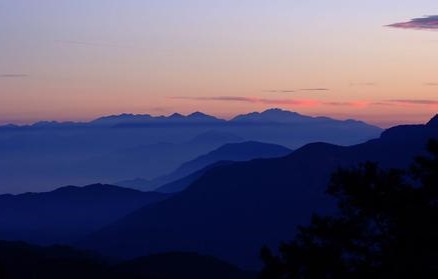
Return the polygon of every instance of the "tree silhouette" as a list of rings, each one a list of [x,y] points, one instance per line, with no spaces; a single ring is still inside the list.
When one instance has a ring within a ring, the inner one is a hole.
[[[0,278],[3,279],[7,279],[8,277],[4,268],[2,264],[0,262]]]
[[[374,163],[365,163],[352,169],[341,169],[333,174],[327,192],[338,201],[338,214],[334,216],[313,216],[310,226],[299,228],[296,238],[290,243],[282,243],[279,248],[279,256],[275,255],[266,247],[262,249],[261,256],[265,264],[260,277],[264,279],[304,278],[308,279],[331,278],[341,279],[346,278],[438,278],[438,140],[431,140],[428,144],[429,157],[418,157],[410,170],[405,171],[393,169],[383,171]]]

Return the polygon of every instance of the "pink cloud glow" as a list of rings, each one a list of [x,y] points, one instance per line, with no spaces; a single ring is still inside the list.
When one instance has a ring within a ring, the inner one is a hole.
[[[320,105],[321,103],[320,101],[308,99],[301,99],[297,100],[289,99],[272,99],[253,97],[226,96],[219,96],[215,97],[171,97],[171,99],[193,100],[206,101],[225,101],[238,102],[257,103],[269,105],[292,105],[297,106],[312,107]]]

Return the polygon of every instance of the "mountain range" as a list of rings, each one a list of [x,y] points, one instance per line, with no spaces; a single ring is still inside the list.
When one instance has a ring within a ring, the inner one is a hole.
[[[259,268],[258,251],[262,245],[276,246],[282,241],[293,238],[297,226],[306,224],[314,212],[327,213],[334,210],[334,201],[324,193],[331,173],[339,167],[350,167],[365,161],[376,161],[383,167],[407,167],[416,155],[424,154],[427,141],[431,138],[438,138],[438,117],[434,117],[430,122],[424,125],[408,125],[395,127],[387,130],[378,138],[361,144],[346,147],[325,143],[313,143],[305,146],[284,157],[240,162],[222,165],[209,169],[190,185],[187,189],[160,203],[140,209],[78,242],[77,246],[100,251],[107,255],[123,256],[128,258],[153,253],[171,251],[196,251],[214,256],[246,268]]]
[[[345,121],[341,121],[326,117],[321,116],[317,117],[306,116],[298,113],[275,108],[259,112],[254,112],[238,115],[228,120],[223,119],[203,113],[198,111],[187,115],[183,115],[179,113],[174,113],[168,116],[153,116],[149,114],[134,114],[126,113],[115,115],[103,116],[87,122],[75,122],[69,121],[65,122],[51,121],[40,121],[30,125],[17,125],[11,124],[0,126],[1,129],[51,128],[66,127],[73,126],[77,127],[86,126],[124,126],[144,124],[192,124],[215,123],[252,123],[256,122],[261,123],[298,123],[302,122],[306,123],[313,122],[345,122],[365,124],[364,122],[350,119]]]
[[[152,180],[171,172],[182,164],[228,143],[255,141],[281,145],[291,149],[296,149],[310,142],[322,141],[335,144],[346,145],[356,144],[380,135],[383,129],[358,121],[348,120],[344,121],[323,117],[312,117],[278,109],[272,109],[262,112],[257,112],[238,116],[230,120],[224,120],[198,112],[189,115],[173,114],[169,116],[160,116],[125,114],[101,117],[89,122],[78,123],[72,122],[40,122],[27,126],[7,125],[0,127],[0,173],[0,193],[21,193],[29,191],[51,191],[55,185],[84,185],[98,183],[109,183],[141,177],[148,180]]]
[[[118,125],[122,126],[125,125],[148,124],[203,124],[220,123],[227,122],[223,119],[220,119],[213,116],[208,115],[201,112],[195,112],[186,116],[178,113],[175,113],[169,116],[161,116],[155,117],[148,114],[126,114],[107,116],[101,117],[90,122],[89,124],[96,125]]]

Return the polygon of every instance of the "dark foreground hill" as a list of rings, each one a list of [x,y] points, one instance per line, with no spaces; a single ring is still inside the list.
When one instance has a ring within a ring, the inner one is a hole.
[[[168,195],[152,192],[148,193],[116,186],[96,184],[82,187],[67,186],[47,193],[29,193],[17,195],[0,195],[0,239],[9,240],[22,240],[40,244],[65,243],[76,239],[113,222],[127,214],[146,205],[166,199]]]
[[[0,278],[5,279],[39,278],[50,279],[74,279],[78,278],[87,279],[105,278],[110,279],[203,279],[245,279],[256,278],[253,274],[241,271],[237,267],[209,256],[200,255],[195,253],[174,253],[154,255],[125,262],[110,262],[100,256],[88,252],[80,251],[64,246],[43,247],[30,245],[22,242],[10,242],[0,241]]]
[[[258,255],[261,245],[277,246],[283,239],[292,239],[297,225],[307,223],[313,212],[329,212],[334,208],[333,201],[324,193],[331,173],[339,167],[346,167],[368,160],[379,162],[384,167],[405,167],[411,162],[413,157],[424,152],[427,140],[431,138],[438,138],[437,118],[425,125],[401,126],[387,130],[380,138],[359,145],[344,147],[321,143],[310,144],[283,158],[256,160],[220,166],[207,171],[186,190],[159,204],[143,208],[114,223],[80,242],[79,246],[98,250],[106,254],[132,257],[166,251],[196,251],[212,255],[247,268],[259,267]]]

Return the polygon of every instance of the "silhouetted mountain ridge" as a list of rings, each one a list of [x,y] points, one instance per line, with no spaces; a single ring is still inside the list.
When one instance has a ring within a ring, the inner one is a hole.
[[[138,194],[139,192],[135,190],[128,188],[123,188],[118,186],[105,184],[101,184],[97,183],[99,184],[94,184],[81,187],[77,186],[67,186],[61,187],[48,193],[57,194],[67,194],[76,195],[81,193],[86,195],[91,194],[119,194],[121,195],[130,193],[134,194]]]
[[[200,156],[193,160],[183,164],[165,179],[170,182],[183,177],[200,170],[212,164],[222,161],[246,161],[259,158],[272,158],[285,156],[291,153],[292,150],[279,145],[263,143],[254,141],[249,141],[247,142],[226,144],[204,155]],[[157,191],[163,191],[164,188],[168,190],[164,192],[170,191],[169,187],[158,188]]]
[[[22,193],[30,190],[45,191],[53,189],[53,185],[85,185],[99,182],[104,183],[111,183],[137,177],[151,180],[171,172],[181,164],[217,148],[227,143],[250,141],[266,142],[281,145],[291,149],[296,149],[311,142],[322,141],[342,145],[356,144],[379,136],[382,129],[362,122],[348,120],[344,121],[321,117],[312,117],[277,109],[254,113],[249,117],[242,116],[226,121],[198,111],[187,115],[175,114],[168,116],[153,116],[149,114],[125,114],[100,117],[90,122],[77,123],[67,122],[42,122],[32,125],[12,127],[2,126],[0,136],[0,170],[1,192]],[[255,118],[255,121],[247,121],[248,118]]]
[[[437,114],[426,124],[429,126],[438,126],[438,114]]]
[[[221,161],[214,163],[207,166],[201,169],[181,178],[172,181],[164,184],[157,188],[156,191],[162,193],[176,193],[184,190],[188,187],[194,182],[201,177],[208,171],[219,166],[222,166],[235,163],[234,161]]]
[[[9,124],[0,126],[0,128],[9,128],[32,127],[36,128],[68,126],[107,125],[112,126],[121,124],[162,123],[220,123],[251,122],[289,123],[310,122],[329,122],[334,121],[359,124],[366,124],[365,122],[352,119],[348,119],[344,121],[334,119],[329,117],[321,116],[312,117],[300,114],[296,112],[276,108],[272,108],[261,112],[254,112],[238,115],[228,121],[220,118],[197,111],[186,115],[178,113],[174,113],[167,116],[162,115],[156,116],[148,114],[139,114],[125,113],[114,115],[103,116],[87,122],[81,122],[67,121],[63,122],[55,121],[41,121],[28,125],[21,125]]]
[[[83,187],[68,186],[60,188],[50,192],[38,193],[28,193],[16,195],[0,195],[0,239],[11,240],[23,240],[35,243],[47,244],[56,243],[66,243],[100,228],[143,206],[164,200],[168,195],[153,192],[147,193],[111,185],[96,184]]]
[[[324,193],[331,173],[339,167],[349,167],[368,160],[377,162],[384,167],[407,167],[415,156],[424,153],[427,140],[431,138],[438,138],[438,129],[432,125],[396,126],[380,137],[362,144],[346,147],[323,143],[316,143],[307,145],[285,157],[270,159],[261,159],[218,166],[207,171],[190,185],[186,190],[163,202],[137,211],[116,222],[84,240],[79,245],[98,250],[111,255],[122,255],[129,257],[174,250],[187,251],[196,251],[218,257],[247,268],[258,267],[257,255],[261,246],[268,245],[277,246],[283,239],[292,239],[297,225],[306,224],[313,212],[326,213],[334,210],[334,201]]]
[[[107,116],[101,117],[90,122],[91,124],[98,125],[118,125],[122,124],[161,123],[212,123],[225,122],[225,120],[217,118],[213,116],[208,115],[201,112],[195,112],[185,116],[179,113],[174,113],[169,116],[152,116],[148,114],[124,114]]]
[[[254,112],[246,114],[239,115],[230,120],[232,122],[245,122],[268,123],[285,123],[283,124],[292,123],[324,123],[343,122],[348,124],[367,125],[365,122],[352,119],[348,119],[343,121],[334,119],[329,117],[321,116],[317,116],[315,117],[303,115],[295,112],[275,108],[273,109],[269,109],[262,112]]]
[[[153,255],[136,259],[126,262],[110,261],[96,254],[86,251],[76,250],[67,246],[56,246],[44,247],[32,245],[21,242],[12,242],[0,241],[0,278],[9,279],[35,278],[54,279],[74,279],[78,278],[89,279],[103,278],[114,279],[137,279],[141,278],[154,279],[245,279],[256,278],[255,274],[243,271],[232,265],[209,256],[192,253],[173,252],[173,253]]]
[[[220,161],[245,161],[258,158],[271,158],[284,156],[292,152],[292,150],[279,145],[264,143],[253,141],[246,141],[248,142],[232,143],[226,144],[206,154],[200,156],[183,164],[174,171],[168,174],[152,180],[145,180],[141,181],[140,179],[116,182],[115,184],[128,187],[135,185],[134,182],[136,182],[137,189],[144,190],[149,189],[166,192],[167,193],[180,191],[185,183],[189,183],[190,179],[186,179],[184,184],[180,179],[181,179],[206,167],[209,165],[214,164]],[[171,185],[177,185],[169,183],[179,180],[178,187],[172,189]],[[193,178],[199,176],[199,172],[197,175],[189,176]],[[166,184],[166,187],[159,187]]]
[[[247,121],[252,122],[252,121],[257,122],[255,121],[268,122],[286,122],[304,120],[309,120],[314,118],[305,116],[298,113],[284,110],[276,108],[272,109],[269,109],[265,111],[261,112],[253,112],[246,114],[239,115],[233,118],[231,121],[239,121],[243,122]]]

